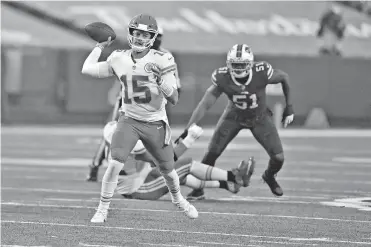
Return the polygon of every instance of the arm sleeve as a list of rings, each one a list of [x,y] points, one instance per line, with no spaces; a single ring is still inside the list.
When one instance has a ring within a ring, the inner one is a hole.
[[[99,78],[105,78],[114,75],[112,68],[110,65],[109,61],[112,55],[111,53],[110,57],[106,60],[108,61],[101,62],[97,62],[100,56],[102,51],[99,47],[95,47],[86,59],[83,65],[82,70],[81,72],[88,75]]]
[[[178,88],[178,87],[177,66],[171,53],[167,53],[162,57],[161,58],[161,63],[162,65],[160,69],[161,69],[162,78],[167,85],[171,86],[176,89]]]
[[[164,83],[168,86],[170,86],[174,88],[176,90],[178,88],[177,85],[177,80],[174,74],[175,73],[168,73],[164,75],[163,74],[162,80],[163,78],[163,83]]]

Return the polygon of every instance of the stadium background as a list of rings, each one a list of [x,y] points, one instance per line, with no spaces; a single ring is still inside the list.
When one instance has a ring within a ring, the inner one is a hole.
[[[113,26],[120,38],[105,56],[115,48],[126,48],[126,24],[131,17],[140,12],[147,12],[157,17],[165,32],[163,46],[173,52],[179,65],[179,70],[183,91],[178,105],[173,108],[172,122],[180,126],[185,123],[206,89],[210,84],[210,74],[216,67],[225,65],[226,52],[234,43],[242,42],[250,44],[258,60],[268,60],[274,67],[282,69],[290,74],[296,118],[294,126],[303,126],[310,112],[315,108],[321,108],[325,112],[331,127],[371,127],[371,86],[369,72],[371,65],[371,22],[366,13],[360,13],[348,7],[343,8],[347,27],[343,57],[319,57],[318,52],[317,41],[315,34],[318,28],[318,20],[327,7],[327,2],[286,2],[285,4],[273,2],[114,2],[49,2],[1,2],[2,98],[2,124],[42,123],[103,124],[111,108],[107,99],[107,93],[113,83],[113,79],[103,81],[90,78],[80,73],[82,63],[94,44],[84,33],[83,28],[88,22],[101,21]],[[213,125],[223,110],[227,99],[223,97],[209,112],[203,123]],[[278,102],[283,102],[282,92],[280,86],[269,88],[269,103],[272,107]],[[327,125],[319,122],[318,127],[324,127]]]

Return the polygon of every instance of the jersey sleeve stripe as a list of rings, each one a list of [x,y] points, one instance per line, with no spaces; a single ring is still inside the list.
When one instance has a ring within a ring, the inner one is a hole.
[[[268,76],[271,72],[273,68],[272,67],[269,63],[268,65],[268,69],[267,74]]]
[[[176,70],[176,68],[174,68],[164,71],[162,71],[163,76],[165,74],[167,74],[171,72],[175,72]]]
[[[176,64],[173,64],[167,67],[162,69],[161,72],[163,73],[167,73],[167,70],[174,69],[176,69]]]
[[[273,75],[273,71],[274,71],[272,67],[270,67],[270,71],[269,69],[267,75],[268,75],[268,79],[270,79]]]
[[[211,77],[211,80],[214,85],[217,86],[216,80],[217,82],[216,77],[216,73],[213,73]]]

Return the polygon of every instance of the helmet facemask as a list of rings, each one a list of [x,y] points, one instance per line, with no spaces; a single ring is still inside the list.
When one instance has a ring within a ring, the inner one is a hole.
[[[231,73],[233,77],[238,78],[243,78],[249,75],[253,62],[248,60],[235,60],[229,59],[231,60],[227,60],[227,66]]]
[[[138,52],[142,52],[147,49],[150,49],[154,42],[158,33],[154,30],[142,30],[137,28],[129,27],[128,32],[128,41],[130,46],[133,50]],[[143,36],[148,36],[148,38],[143,38]],[[137,37],[137,36],[141,36],[142,37]]]

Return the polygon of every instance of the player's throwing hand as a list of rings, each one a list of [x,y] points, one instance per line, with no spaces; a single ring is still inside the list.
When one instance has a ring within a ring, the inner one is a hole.
[[[107,38],[109,39],[108,40],[100,43],[96,43],[98,44],[96,46],[102,49],[102,50],[106,47],[110,46],[113,42],[113,40],[111,40],[111,36]]]

